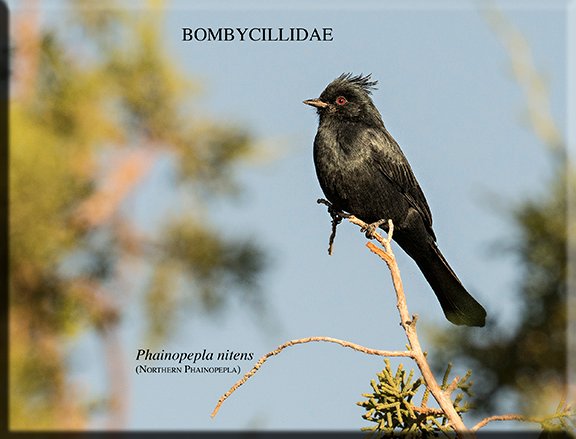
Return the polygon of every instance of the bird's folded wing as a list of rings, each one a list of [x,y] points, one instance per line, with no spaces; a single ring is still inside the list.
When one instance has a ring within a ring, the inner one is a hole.
[[[432,229],[432,215],[424,194],[421,189],[405,156],[397,143],[394,139],[387,131],[378,129],[368,129],[363,132],[362,144],[367,145],[372,155],[372,162],[387,180],[404,196],[411,206],[419,212],[426,226],[434,237]]]

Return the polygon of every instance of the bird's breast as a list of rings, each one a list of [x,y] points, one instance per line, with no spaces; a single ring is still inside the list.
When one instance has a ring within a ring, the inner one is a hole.
[[[355,199],[358,193],[369,190],[367,177],[370,173],[369,162],[359,150],[353,148],[354,143],[342,136],[338,136],[336,132],[328,133],[319,130],[314,143],[314,161],[319,182],[324,193],[329,200],[340,208],[352,213],[354,209]]]

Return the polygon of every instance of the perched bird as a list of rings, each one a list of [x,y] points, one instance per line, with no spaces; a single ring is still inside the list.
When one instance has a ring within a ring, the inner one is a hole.
[[[325,195],[336,210],[350,213],[368,223],[391,219],[394,225],[393,238],[400,246],[417,264],[435,293],[448,320],[456,325],[485,326],[486,311],[466,290],[437,247],[430,208],[407,160],[397,143],[385,127],[380,114],[369,95],[377,83],[369,76],[342,74],[327,86],[318,99],[305,100],[305,104],[315,107],[319,115],[319,127],[315,137],[313,155],[318,180]],[[379,227],[387,231],[389,225],[385,223]]]

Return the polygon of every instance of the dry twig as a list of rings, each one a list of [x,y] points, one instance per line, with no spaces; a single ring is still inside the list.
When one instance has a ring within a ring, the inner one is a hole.
[[[385,261],[391,273],[393,283],[397,298],[397,306],[401,319],[401,324],[407,336],[412,357],[416,363],[428,388],[446,415],[452,427],[460,437],[474,437],[474,434],[469,431],[456,411],[450,396],[451,391],[443,391],[435,378],[427,361],[424,353],[420,345],[416,330],[417,315],[410,318],[399,269],[393,252],[391,246],[391,241],[394,229],[393,223],[389,219],[388,224],[389,228],[388,232],[388,236],[385,240],[378,232],[373,233],[373,237],[383,246],[383,250],[370,241],[366,245],[369,249]],[[349,217],[348,220],[364,229],[370,226],[363,221],[355,217]]]
[[[335,218],[347,218],[349,222],[359,226],[362,231],[370,231],[369,236],[382,244],[382,249],[369,241],[366,245],[369,249],[385,261],[390,271],[397,299],[397,306],[401,320],[401,324],[406,334],[409,345],[409,351],[385,351],[366,348],[353,343],[327,337],[313,337],[289,341],[263,356],[248,373],[231,387],[219,400],[211,416],[215,416],[223,403],[230,395],[255,374],[265,361],[272,356],[276,355],[289,346],[316,341],[332,342],[367,354],[384,356],[407,357],[414,359],[430,392],[437,401],[448,420],[451,427],[457,432],[457,436],[462,438],[475,437],[475,434],[466,427],[456,410],[450,397],[453,390],[452,385],[444,392],[436,380],[432,372],[420,345],[416,330],[417,316],[410,317],[403,288],[399,269],[391,247],[391,241],[394,229],[392,221],[388,219],[388,235],[385,240],[371,225],[351,215],[334,211],[330,203],[324,200],[318,200],[319,203],[326,204],[333,219],[332,230],[330,241],[331,250],[337,224]]]
[[[498,415],[487,417],[482,420],[475,425],[471,430],[475,432],[489,423],[495,421],[520,421],[522,422],[543,424],[549,421],[560,418],[572,416],[572,410],[570,406],[565,406],[562,410],[562,406],[559,406],[557,413],[553,414],[553,415],[541,418],[530,417],[518,414],[512,414]]]
[[[283,350],[291,346],[312,342],[326,342],[335,343],[348,348],[370,355],[375,355],[385,357],[413,357],[410,351],[387,351],[368,348],[351,342],[329,337],[318,336],[299,339],[289,341],[281,345],[273,351],[269,352],[259,359],[252,369],[248,372],[229,389],[219,400],[215,408],[211,414],[211,417],[215,417],[224,401],[251,377],[255,374],[262,365],[271,357],[278,354]]]

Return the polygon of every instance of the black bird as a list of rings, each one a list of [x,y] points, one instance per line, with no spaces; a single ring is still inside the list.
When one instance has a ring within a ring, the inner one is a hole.
[[[369,95],[378,81],[371,80],[371,76],[343,74],[327,86],[318,99],[305,100],[304,103],[316,107],[319,117],[319,126],[314,142],[314,161],[319,182],[325,195],[336,210],[350,213],[368,223],[391,219],[394,225],[393,238],[400,246],[417,264],[435,293],[448,320],[456,325],[485,326],[486,311],[466,290],[437,247],[430,208],[407,160],[397,143],[385,127],[380,114]],[[387,224],[382,224],[381,228],[387,231]]]

